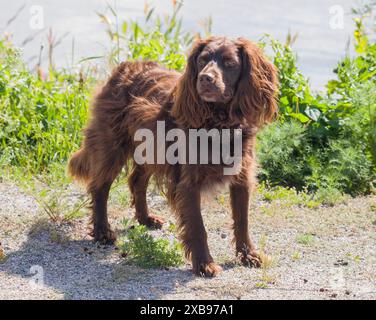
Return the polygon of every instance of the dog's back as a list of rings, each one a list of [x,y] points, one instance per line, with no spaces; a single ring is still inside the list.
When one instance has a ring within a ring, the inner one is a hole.
[[[147,127],[150,120],[154,120],[160,111],[161,107],[167,103],[181,75],[177,72],[162,67],[154,62],[136,62],[124,62],[114,69],[107,82],[103,85],[93,101],[91,120],[85,131],[85,140],[82,148],[73,155],[69,163],[69,172],[71,176],[88,184],[89,178],[93,178],[93,167],[97,166],[96,162],[102,158],[104,163],[109,156],[100,151],[103,145],[109,144],[124,153],[119,159],[124,162],[129,156],[130,148],[118,148],[123,145],[131,146],[132,144],[130,140],[135,130],[141,127]],[[113,164],[106,167],[117,166]]]
[[[154,62],[144,62],[137,61],[133,62],[123,62],[116,68],[115,68],[107,82],[102,88],[101,92],[97,95],[94,110],[100,106],[107,105],[108,101],[112,108],[114,103],[124,108],[136,97],[143,97],[152,100],[157,100],[162,104],[160,99],[166,99],[169,95],[171,91],[175,86],[180,76],[178,72],[166,69]]]

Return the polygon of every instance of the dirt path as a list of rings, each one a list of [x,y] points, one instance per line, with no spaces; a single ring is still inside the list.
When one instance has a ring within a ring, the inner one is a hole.
[[[208,229],[210,245],[213,255],[224,270],[216,279],[206,279],[194,277],[189,270],[189,265],[167,270],[144,270],[125,264],[115,248],[94,245],[87,233],[88,218],[79,219],[70,224],[58,225],[51,222],[41,213],[35,200],[12,185],[0,184],[0,247],[6,256],[0,264],[0,299],[196,299],[376,299],[376,196],[353,199],[331,208],[308,209],[297,206],[284,206],[277,203],[266,204],[254,199],[251,210],[253,227],[251,231],[254,238],[270,256],[272,261],[266,268],[259,270],[246,268],[237,264],[233,256],[231,221],[225,205],[214,201],[205,204],[204,217]],[[163,199],[155,195],[150,198],[154,211],[164,215],[168,220],[174,221]],[[121,217],[132,217],[132,210],[110,207],[112,224],[118,227]]]

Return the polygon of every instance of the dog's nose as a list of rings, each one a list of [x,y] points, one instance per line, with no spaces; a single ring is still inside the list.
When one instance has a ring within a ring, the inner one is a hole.
[[[205,83],[212,83],[214,79],[214,78],[211,74],[205,73],[206,74],[201,74],[199,77],[199,81]]]

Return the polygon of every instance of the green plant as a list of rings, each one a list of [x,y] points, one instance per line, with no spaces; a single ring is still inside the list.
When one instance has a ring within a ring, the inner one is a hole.
[[[296,241],[299,245],[300,244],[307,246],[309,246],[313,244],[315,237],[314,239],[314,235],[310,234],[299,234],[298,236],[297,234]]]
[[[129,220],[124,220],[123,225],[125,229],[125,234],[118,242],[118,247],[127,261],[144,268],[162,268],[181,265],[183,263],[181,246],[175,239],[171,242],[167,239],[154,237],[148,232],[146,227],[141,225],[133,226]]]
[[[88,198],[84,197],[78,201],[73,201],[66,195],[64,196],[63,192],[57,185],[52,189],[43,189],[34,197],[37,202],[42,209],[47,215],[52,222],[58,223],[69,222],[75,219],[85,216],[84,209],[88,206],[90,202]]]
[[[312,203],[308,201],[308,207],[314,207],[318,205],[316,204],[320,204],[328,206],[333,206],[339,203],[344,202],[346,198],[344,194],[342,193],[337,189],[332,187],[327,187],[329,188],[320,188],[316,191],[314,195],[313,194]]]
[[[301,190],[305,185],[305,177],[310,174],[310,168],[304,159],[307,154],[309,146],[306,142],[306,129],[299,123],[295,121],[288,121],[286,122],[276,122],[263,129],[258,136],[258,155],[261,166],[259,176],[262,181],[268,181],[272,186],[277,184],[290,187],[294,186]]]
[[[194,40],[195,36],[191,33],[182,30],[182,20],[177,17],[182,6],[182,2],[173,1],[172,14],[166,15],[162,18],[153,16],[155,8],[144,5],[145,20],[141,23],[134,21],[120,21],[116,9],[108,4],[109,15],[102,13],[97,13],[101,20],[107,27],[106,31],[109,37],[111,44],[111,48],[108,54],[110,65],[117,65],[120,61],[127,60],[148,60],[157,61],[169,68],[178,70],[182,70],[185,66],[186,58],[184,52]]]
[[[301,253],[297,251],[295,251],[292,255],[291,257],[293,261],[297,261],[301,259]]]
[[[269,36],[266,39],[270,45],[273,52],[273,57],[272,59],[279,72],[280,91],[279,92],[279,109],[280,113],[279,118],[280,121],[285,121],[293,119],[297,120],[301,123],[305,123],[318,121],[321,115],[320,109],[321,107],[319,100],[311,92],[308,80],[301,72],[297,66],[297,58],[291,48],[291,36],[288,37],[288,40],[285,45]],[[265,46],[267,45],[264,41],[261,45]]]
[[[267,38],[274,53],[273,60],[279,71],[280,88],[279,99],[280,112],[279,121],[263,130],[259,137],[259,155],[261,166],[259,177],[263,181],[267,181],[272,185],[282,185],[296,188],[300,191],[306,188],[310,192],[327,189],[331,195],[345,193],[353,195],[369,193],[374,189],[376,178],[376,102],[376,43],[372,43],[365,27],[365,21],[375,5],[370,3],[364,10],[354,12],[359,16],[354,20],[356,28],[354,32],[356,57],[345,57],[334,71],[338,78],[328,82],[327,93],[314,95],[310,90],[308,81],[297,68],[297,58],[289,46],[290,40],[284,45],[270,37]]]
[[[87,118],[87,103],[90,84],[84,80],[83,74],[69,74],[65,72],[58,73],[51,71],[47,79],[42,80],[28,71],[20,59],[18,50],[3,41],[0,41],[0,131],[0,165],[5,166],[20,166],[35,173],[48,169],[51,163],[65,161],[73,150],[78,148],[81,138],[81,130]]]
[[[269,287],[268,283],[261,281],[262,282],[258,282],[255,284],[255,288],[260,289],[265,289],[269,288]]]
[[[334,206],[334,205],[345,201],[346,197],[342,192],[335,188],[328,186],[326,188],[322,187],[318,189],[313,193],[306,190],[298,191],[293,188],[288,188],[280,186],[271,187],[266,185],[262,182],[259,188],[259,192],[267,202],[273,202],[278,201],[278,207],[285,207],[299,206],[311,208],[315,208],[321,205],[328,206]],[[274,211],[273,207],[269,208]],[[265,212],[269,212],[266,209]]]
[[[321,124],[312,122],[303,124],[295,119],[291,119],[287,121],[279,121],[263,129],[258,137],[258,153],[261,165],[258,177],[263,181],[268,181],[272,186],[279,185],[294,187],[300,191],[306,188],[310,191],[314,191],[325,188],[336,189],[341,193],[348,193],[354,195],[367,193],[371,191],[376,180],[376,168],[374,159],[376,138],[375,133],[375,84],[367,83],[353,91],[352,102],[352,110],[340,121],[336,121],[342,125],[337,127],[333,126],[329,128]]]

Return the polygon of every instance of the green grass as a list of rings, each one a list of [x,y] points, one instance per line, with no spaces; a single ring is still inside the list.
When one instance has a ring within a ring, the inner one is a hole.
[[[255,288],[260,289],[268,289],[269,287],[268,283],[264,282],[260,281],[262,282],[258,282],[255,284]]]
[[[298,191],[294,188],[283,187],[281,186],[271,187],[262,182],[259,188],[259,192],[263,198],[267,202],[278,202],[280,206],[287,208],[295,206],[299,206],[306,207],[313,209],[318,207],[322,205],[327,206],[333,206],[344,201],[348,198],[338,190],[334,188],[321,188],[317,190],[313,193],[306,190]]]
[[[44,188],[39,194],[39,196],[35,198],[43,212],[48,216],[51,221],[56,223],[69,222],[75,219],[81,218],[85,216],[87,212],[87,208],[90,202],[88,198],[84,197],[83,199],[75,200],[72,204],[72,200],[68,198],[64,198],[61,191],[57,191],[58,189],[52,191],[48,191]]]
[[[101,22],[105,24],[110,41],[109,46],[109,51],[106,58],[111,66],[116,65],[123,60],[136,60],[143,59],[157,61],[169,68],[181,71],[184,67],[186,62],[186,56],[184,52],[192,43],[198,34],[182,30],[182,20],[178,16],[183,4],[179,2],[175,2],[172,7],[172,12],[162,18],[154,15],[155,8],[145,4],[144,13],[146,18],[141,22],[130,20],[121,22],[115,9],[109,5],[107,10],[110,14],[98,13]],[[207,33],[210,28],[210,20],[205,24],[204,33]]]
[[[123,224],[125,231],[125,235],[119,239],[118,244],[117,244],[123,256],[127,262],[131,263],[143,268],[163,268],[180,266],[183,262],[182,249],[181,245],[174,239],[171,241],[165,238],[157,238],[150,234],[145,226],[139,225],[134,225],[128,220],[124,220]]]
[[[0,41],[0,128],[0,161],[1,167],[18,166],[33,173],[37,173],[51,170],[50,166],[66,161],[72,151],[78,147],[82,138],[82,129],[87,119],[90,88],[94,82],[94,78],[82,79],[79,74],[72,74],[51,71],[47,79],[43,80],[28,71],[20,60],[18,50],[4,41]]]
[[[302,256],[300,252],[296,251],[292,254],[291,258],[293,261],[297,261],[301,259]]]
[[[306,246],[311,246],[314,242],[315,238],[314,235],[310,234],[299,234],[298,236],[297,234],[296,241],[297,243]]]

